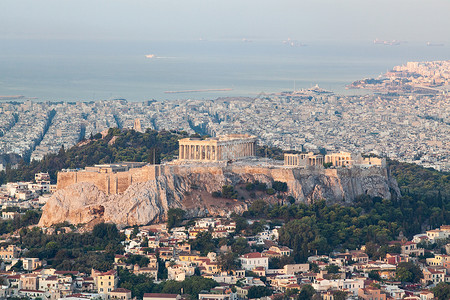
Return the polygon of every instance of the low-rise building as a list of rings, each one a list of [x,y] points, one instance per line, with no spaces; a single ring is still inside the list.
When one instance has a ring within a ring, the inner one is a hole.
[[[421,280],[423,284],[428,285],[430,282],[434,284],[437,284],[445,281],[445,276],[446,272],[445,271],[437,270],[433,268],[424,268],[422,272],[423,272],[423,277]]]
[[[284,273],[285,274],[293,274],[300,273],[309,272],[309,264],[288,264],[283,267]]]
[[[361,300],[376,300],[374,299],[381,300],[386,300],[386,294],[382,293],[380,289],[371,287],[367,287],[365,288],[360,288],[358,291],[358,299]]]
[[[1,247],[0,250],[0,259],[7,261],[10,261],[15,258],[18,258],[21,250],[17,246],[13,245],[9,245],[5,248],[6,247]]]
[[[181,295],[177,294],[173,294],[155,293],[144,293],[143,298],[143,300],[179,300],[181,299]]]
[[[100,294],[108,294],[113,290],[117,288],[118,282],[119,279],[115,270],[111,270],[109,271],[96,274],[96,278],[97,292]]]
[[[132,295],[130,290],[123,288],[117,288],[113,290],[109,293],[110,299],[117,300],[128,300],[132,299]]]
[[[239,259],[241,262],[242,268],[249,271],[255,268],[256,267],[263,267],[268,270],[268,257],[264,257],[261,253],[257,252],[252,252],[254,253],[249,253],[242,255]]]
[[[409,242],[402,243],[401,248],[401,254],[405,255],[409,255],[420,256],[424,254],[424,250],[423,248],[419,248],[417,247],[417,243],[411,241],[407,241]]]

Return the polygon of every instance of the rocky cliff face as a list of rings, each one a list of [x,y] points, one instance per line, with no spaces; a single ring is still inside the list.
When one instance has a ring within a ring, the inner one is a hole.
[[[243,188],[246,183],[258,181],[263,182],[270,186],[273,181],[282,181],[288,184],[288,193],[296,198],[300,202],[312,202],[319,199],[325,199],[329,202],[351,202],[359,195],[365,194],[387,198],[391,198],[391,189],[400,195],[396,181],[388,176],[386,169],[379,168],[361,169],[294,169],[275,167],[242,166],[203,167],[199,166],[179,166],[166,168],[165,172],[153,180],[131,184],[124,193],[107,195],[92,183],[84,182],[73,184],[57,192],[50,198],[45,206],[39,225],[45,227],[66,221],[73,224],[90,224],[103,221],[115,223],[121,225],[142,225],[165,220],[169,208],[181,208],[186,210],[190,216],[221,215],[226,215],[232,212],[243,212],[251,201],[247,191]],[[238,191],[241,199],[232,199],[212,198],[211,193],[220,189],[224,185],[234,185]],[[263,192],[260,196],[270,200]]]

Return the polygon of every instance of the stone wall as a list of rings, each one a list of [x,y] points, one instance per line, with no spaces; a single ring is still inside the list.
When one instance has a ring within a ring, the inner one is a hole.
[[[297,168],[280,166],[260,166],[248,164],[188,164],[186,165],[148,165],[141,168],[135,168],[125,172],[111,173],[81,172],[64,172],[58,173],[57,189],[60,190],[76,183],[86,182],[94,184],[98,189],[108,195],[123,194],[131,184],[154,181],[161,177],[168,178],[197,178],[201,184],[200,178],[209,178],[210,183],[215,182],[216,187],[212,184],[211,189],[217,189],[221,186],[215,179],[220,178],[241,178],[238,180],[259,180],[265,182],[278,181],[287,182],[289,193],[301,201],[321,197],[338,201],[352,201],[357,195],[368,194],[374,196],[379,195],[390,199],[388,173],[386,168],[380,167],[361,168],[357,167],[349,168],[326,169],[318,167]]]
[[[59,172],[57,178],[57,190],[64,189],[69,186],[76,183],[85,182],[93,183],[96,187],[108,195],[122,193],[133,183],[144,182],[151,180],[155,180],[156,177],[160,175],[162,166],[158,165],[148,165],[141,168],[133,168],[126,172],[108,173],[88,172],[84,171],[72,172]]]
[[[286,182],[288,187],[287,195],[293,196],[297,202],[308,203],[323,199],[330,203],[352,203],[360,194],[389,199],[394,195],[401,195],[394,177],[389,176],[387,168],[376,167],[360,168],[345,168],[327,169],[316,167],[296,168],[279,165],[258,165],[250,163],[243,163],[164,165],[153,165],[131,169],[127,172],[111,173],[79,172],[61,172],[58,176],[58,191],[52,195],[44,207],[39,226],[48,226],[66,221],[72,224],[94,224],[101,221],[131,226],[160,222],[166,219],[169,208],[182,208],[191,216],[219,215],[224,216],[234,212],[242,212],[253,199],[217,199],[210,196],[214,192],[220,190],[223,185],[237,186],[240,190],[246,183],[259,181],[270,187],[274,181]],[[262,193],[263,200],[274,201],[275,197]]]

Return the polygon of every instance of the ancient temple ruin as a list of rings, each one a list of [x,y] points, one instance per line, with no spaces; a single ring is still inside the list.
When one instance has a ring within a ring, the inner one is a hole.
[[[290,167],[323,166],[324,163],[329,164],[334,167],[354,167],[354,166],[366,168],[374,166],[382,167],[386,167],[386,159],[371,156],[365,157],[361,156],[361,154],[353,154],[349,152],[344,152],[340,151],[342,152],[327,154],[324,156],[320,154],[314,154],[313,152],[307,153],[300,153],[296,154],[284,153],[284,165]]]
[[[244,134],[231,134],[222,136],[203,139],[197,138],[187,138],[179,140],[179,161],[219,161],[240,159],[255,156],[256,154],[256,144],[257,138],[255,136]]]

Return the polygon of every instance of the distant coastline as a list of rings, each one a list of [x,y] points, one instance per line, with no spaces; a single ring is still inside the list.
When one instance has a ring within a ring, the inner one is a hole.
[[[222,89],[204,89],[188,90],[170,91],[165,91],[164,93],[168,94],[183,93],[189,93],[206,92],[213,92],[228,91],[232,91],[232,89],[230,88],[224,88]]]
[[[26,97],[22,95],[0,95],[0,100],[14,100],[23,99]]]
[[[308,47],[289,47],[278,41],[263,41],[255,40],[251,43],[239,41],[216,41],[200,42],[196,41],[156,42],[152,43],[141,41],[134,43],[131,48],[122,49],[123,45],[116,41],[69,41],[65,44],[55,41],[40,42],[30,41],[8,41],[8,46],[0,57],[0,95],[24,95],[24,98],[5,101],[24,101],[30,97],[36,97],[41,101],[97,101],[121,98],[136,102],[152,99],[173,101],[182,98],[215,98],[225,95],[233,97],[254,97],[262,93],[280,93],[293,88],[294,84],[299,88],[309,88],[316,84],[337,94],[350,95],[364,95],[364,90],[346,90],[345,86],[361,78],[375,78],[395,66],[411,61],[449,60],[449,45],[438,47],[427,46],[425,41],[408,43],[397,46],[374,45],[371,41],[345,43],[304,41]],[[94,49],[88,56],[81,49]],[[234,89],[229,91],[214,90],[221,87]],[[190,91],[182,93],[164,93],[177,90]],[[212,91],[190,92],[197,89],[209,89]],[[43,59],[48,63],[47,68],[42,68]],[[48,52],[49,47],[61,55]],[[429,40],[431,44],[442,42]],[[156,55],[146,59],[146,55]]]

